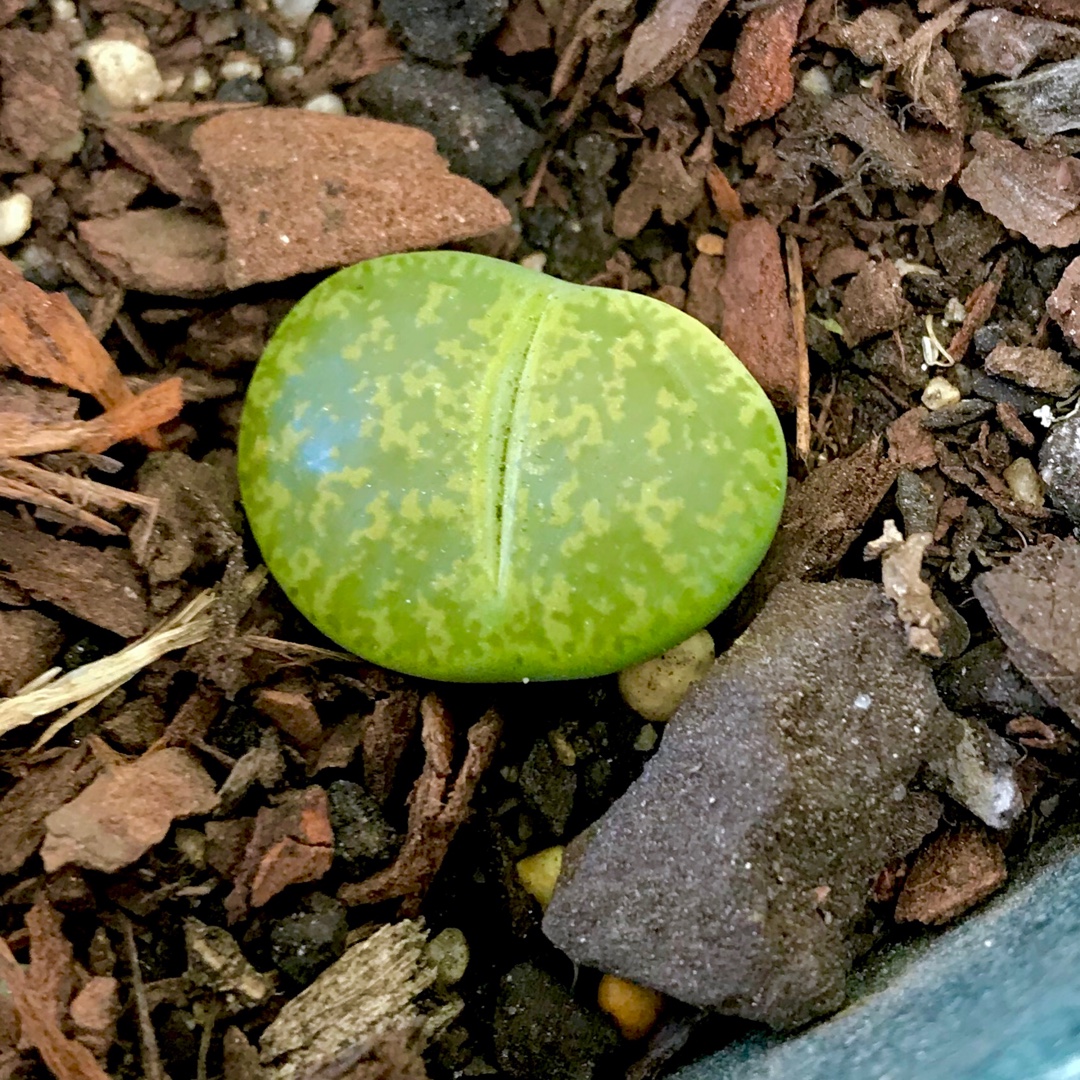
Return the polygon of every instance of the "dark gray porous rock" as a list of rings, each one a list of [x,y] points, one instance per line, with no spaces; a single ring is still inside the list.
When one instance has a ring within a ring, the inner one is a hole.
[[[435,137],[439,151],[449,160],[452,170],[482,185],[496,186],[512,175],[541,144],[541,135],[522,121],[494,84],[483,78],[471,78],[456,70],[445,70],[406,59],[358,82],[355,96],[378,118],[421,128]]]
[[[601,1080],[615,1075],[606,1059],[619,1044],[619,1037],[611,1023],[598,1012],[583,1008],[564,985],[536,965],[523,963],[510,970],[501,982],[494,1024],[494,1038],[498,1065],[505,1074],[527,1080]]]
[[[479,40],[498,26],[506,13],[509,0],[390,0],[381,0],[379,10],[412,54],[441,63],[451,63],[469,54]]]
[[[787,582],[777,587],[752,626],[691,691],[667,727],[661,748],[626,794],[568,851],[565,869],[543,924],[546,935],[576,961],[661,990],[679,999],[787,1028],[840,1006],[849,968],[867,941],[856,932],[867,914],[870,883],[887,862],[914,849],[939,820],[940,798],[920,785],[925,776],[948,772],[950,785],[977,791],[976,799],[986,803],[993,762],[980,782],[978,753],[957,753],[970,738],[960,720],[940,702],[928,669],[906,645],[891,606],[876,584],[849,580],[826,584]]]

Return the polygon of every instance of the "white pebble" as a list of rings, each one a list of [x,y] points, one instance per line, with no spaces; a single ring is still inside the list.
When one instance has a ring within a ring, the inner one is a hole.
[[[283,65],[292,64],[296,58],[297,48],[296,44],[292,39],[282,36],[277,39],[277,62]]]
[[[303,27],[317,8],[319,0],[272,0],[272,5],[286,22],[299,28]]]
[[[303,66],[293,64],[280,68],[277,73],[277,80],[282,83],[296,81],[303,77],[305,73]]]
[[[338,95],[331,93],[325,93],[312,98],[302,106],[305,110],[333,115],[345,115],[346,110],[344,102]]]
[[[961,398],[961,393],[956,387],[943,377],[935,376],[928,383],[921,397],[922,404],[932,412],[950,405],[956,404]]]
[[[77,8],[73,0],[51,0],[50,5],[54,17],[57,21],[64,22],[74,20],[77,16]]]
[[[211,88],[213,84],[213,79],[209,72],[205,67],[200,66],[193,69],[190,74],[190,88],[193,93],[198,94],[203,94],[208,92]]]
[[[153,57],[149,52],[130,42],[116,39],[102,40],[98,39],[87,44],[82,51],[93,75],[97,89],[108,105],[118,110],[149,105],[160,97],[164,90],[164,84]]]
[[[235,55],[221,65],[220,73],[222,80],[231,80],[244,77],[257,81],[262,78],[263,70],[261,64],[252,58],[241,54]]]
[[[833,91],[832,82],[828,72],[822,66],[815,66],[807,71],[800,79],[800,85],[804,91],[816,97],[829,97]]]
[[[32,201],[26,194],[18,192],[0,201],[0,246],[6,246],[14,243],[24,236],[32,224]]]

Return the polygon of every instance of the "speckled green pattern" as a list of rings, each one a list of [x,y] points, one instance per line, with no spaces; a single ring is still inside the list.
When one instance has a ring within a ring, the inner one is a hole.
[[[574,678],[610,672],[663,650],[704,625],[732,599],[760,561],[777,526],[785,488],[786,456],[778,420],[762,391],[726,347],[700,323],[661,302],[633,294],[573,285],[494,259],[453,252],[426,252],[377,258],[334,274],[300,301],[279,328],[257,367],[245,405],[239,451],[241,489],[252,528],[269,567],[297,608],[331,638],[371,661],[411,674],[456,681]]]

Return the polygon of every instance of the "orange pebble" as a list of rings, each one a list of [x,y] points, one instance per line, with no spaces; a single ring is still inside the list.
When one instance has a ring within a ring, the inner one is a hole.
[[[632,1041],[642,1038],[652,1030],[659,1016],[662,1007],[663,999],[660,993],[610,974],[604,974],[598,987],[598,1003],[600,1008],[611,1016],[625,1038]]]

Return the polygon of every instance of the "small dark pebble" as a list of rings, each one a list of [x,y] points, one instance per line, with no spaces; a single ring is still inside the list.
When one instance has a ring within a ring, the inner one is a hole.
[[[381,0],[379,7],[381,13],[411,53],[422,58],[444,63],[453,63],[470,53],[479,40],[498,26],[506,13],[509,0],[458,0],[450,4],[443,0]]]
[[[348,780],[336,780],[327,787],[330,821],[334,835],[335,855],[354,868],[388,860],[395,850],[397,839],[395,831],[384,818],[376,801],[362,785]]]
[[[984,359],[1000,342],[1007,342],[1007,338],[1003,327],[997,323],[987,323],[977,329],[972,338],[972,346],[977,356]]]
[[[497,1063],[508,1075],[526,1080],[590,1080],[614,1075],[603,1059],[619,1045],[619,1038],[611,1024],[598,1012],[588,1010],[578,1003],[561,983],[535,965],[525,963],[512,968],[502,980],[494,1025]]]
[[[345,906],[335,899],[322,893],[313,893],[304,900],[300,910],[273,923],[271,930],[271,958],[276,967],[300,985],[307,985],[326,967],[341,956],[345,949],[347,929]]]
[[[993,411],[993,404],[984,400],[974,399],[963,399],[955,404],[930,412],[922,421],[923,426],[930,430],[942,430],[956,428],[981,418]]]
[[[192,13],[213,13],[229,11],[235,7],[235,0],[178,0],[178,4],[182,10]]]
[[[1020,415],[1029,415],[1042,406],[1054,402],[1050,396],[1031,393],[1006,380],[990,376],[981,376],[975,380],[973,391],[976,396],[995,403],[1005,403],[1011,405]]]
[[[1043,717],[1050,711],[1049,704],[1008,659],[1003,641],[995,638],[969,650],[937,670],[934,677],[941,697],[950,708],[958,712],[979,714],[988,710],[1008,718],[1025,714]]]
[[[240,13],[240,24],[244,37],[244,48],[264,63],[273,64],[281,62],[278,34],[270,24],[260,16],[244,12]]]
[[[434,136],[441,153],[447,157],[453,170],[485,186],[497,186],[518,170],[542,142],[540,134],[523,123],[493,83],[483,77],[471,78],[459,71],[439,69],[420,62],[402,61],[360,81],[352,93],[378,118],[422,128]]]
[[[575,771],[560,762],[546,739],[540,738],[533,746],[521,769],[519,782],[522,793],[533,808],[545,818],[553,836],[562,837],[574,806],[574,799],[577,787],[577,776]]]
[[[220,102],[266,104],[269,98],[266,88],[259,82],[246,75],[226,81],[218,88],[214,98]]]
[[[937,500],[933,488],[915,472],[910,470],[904,470],[899,473],[896,483],[896,505],[902,516],[905,535],[918,532],[934,532],[938,518]]]

